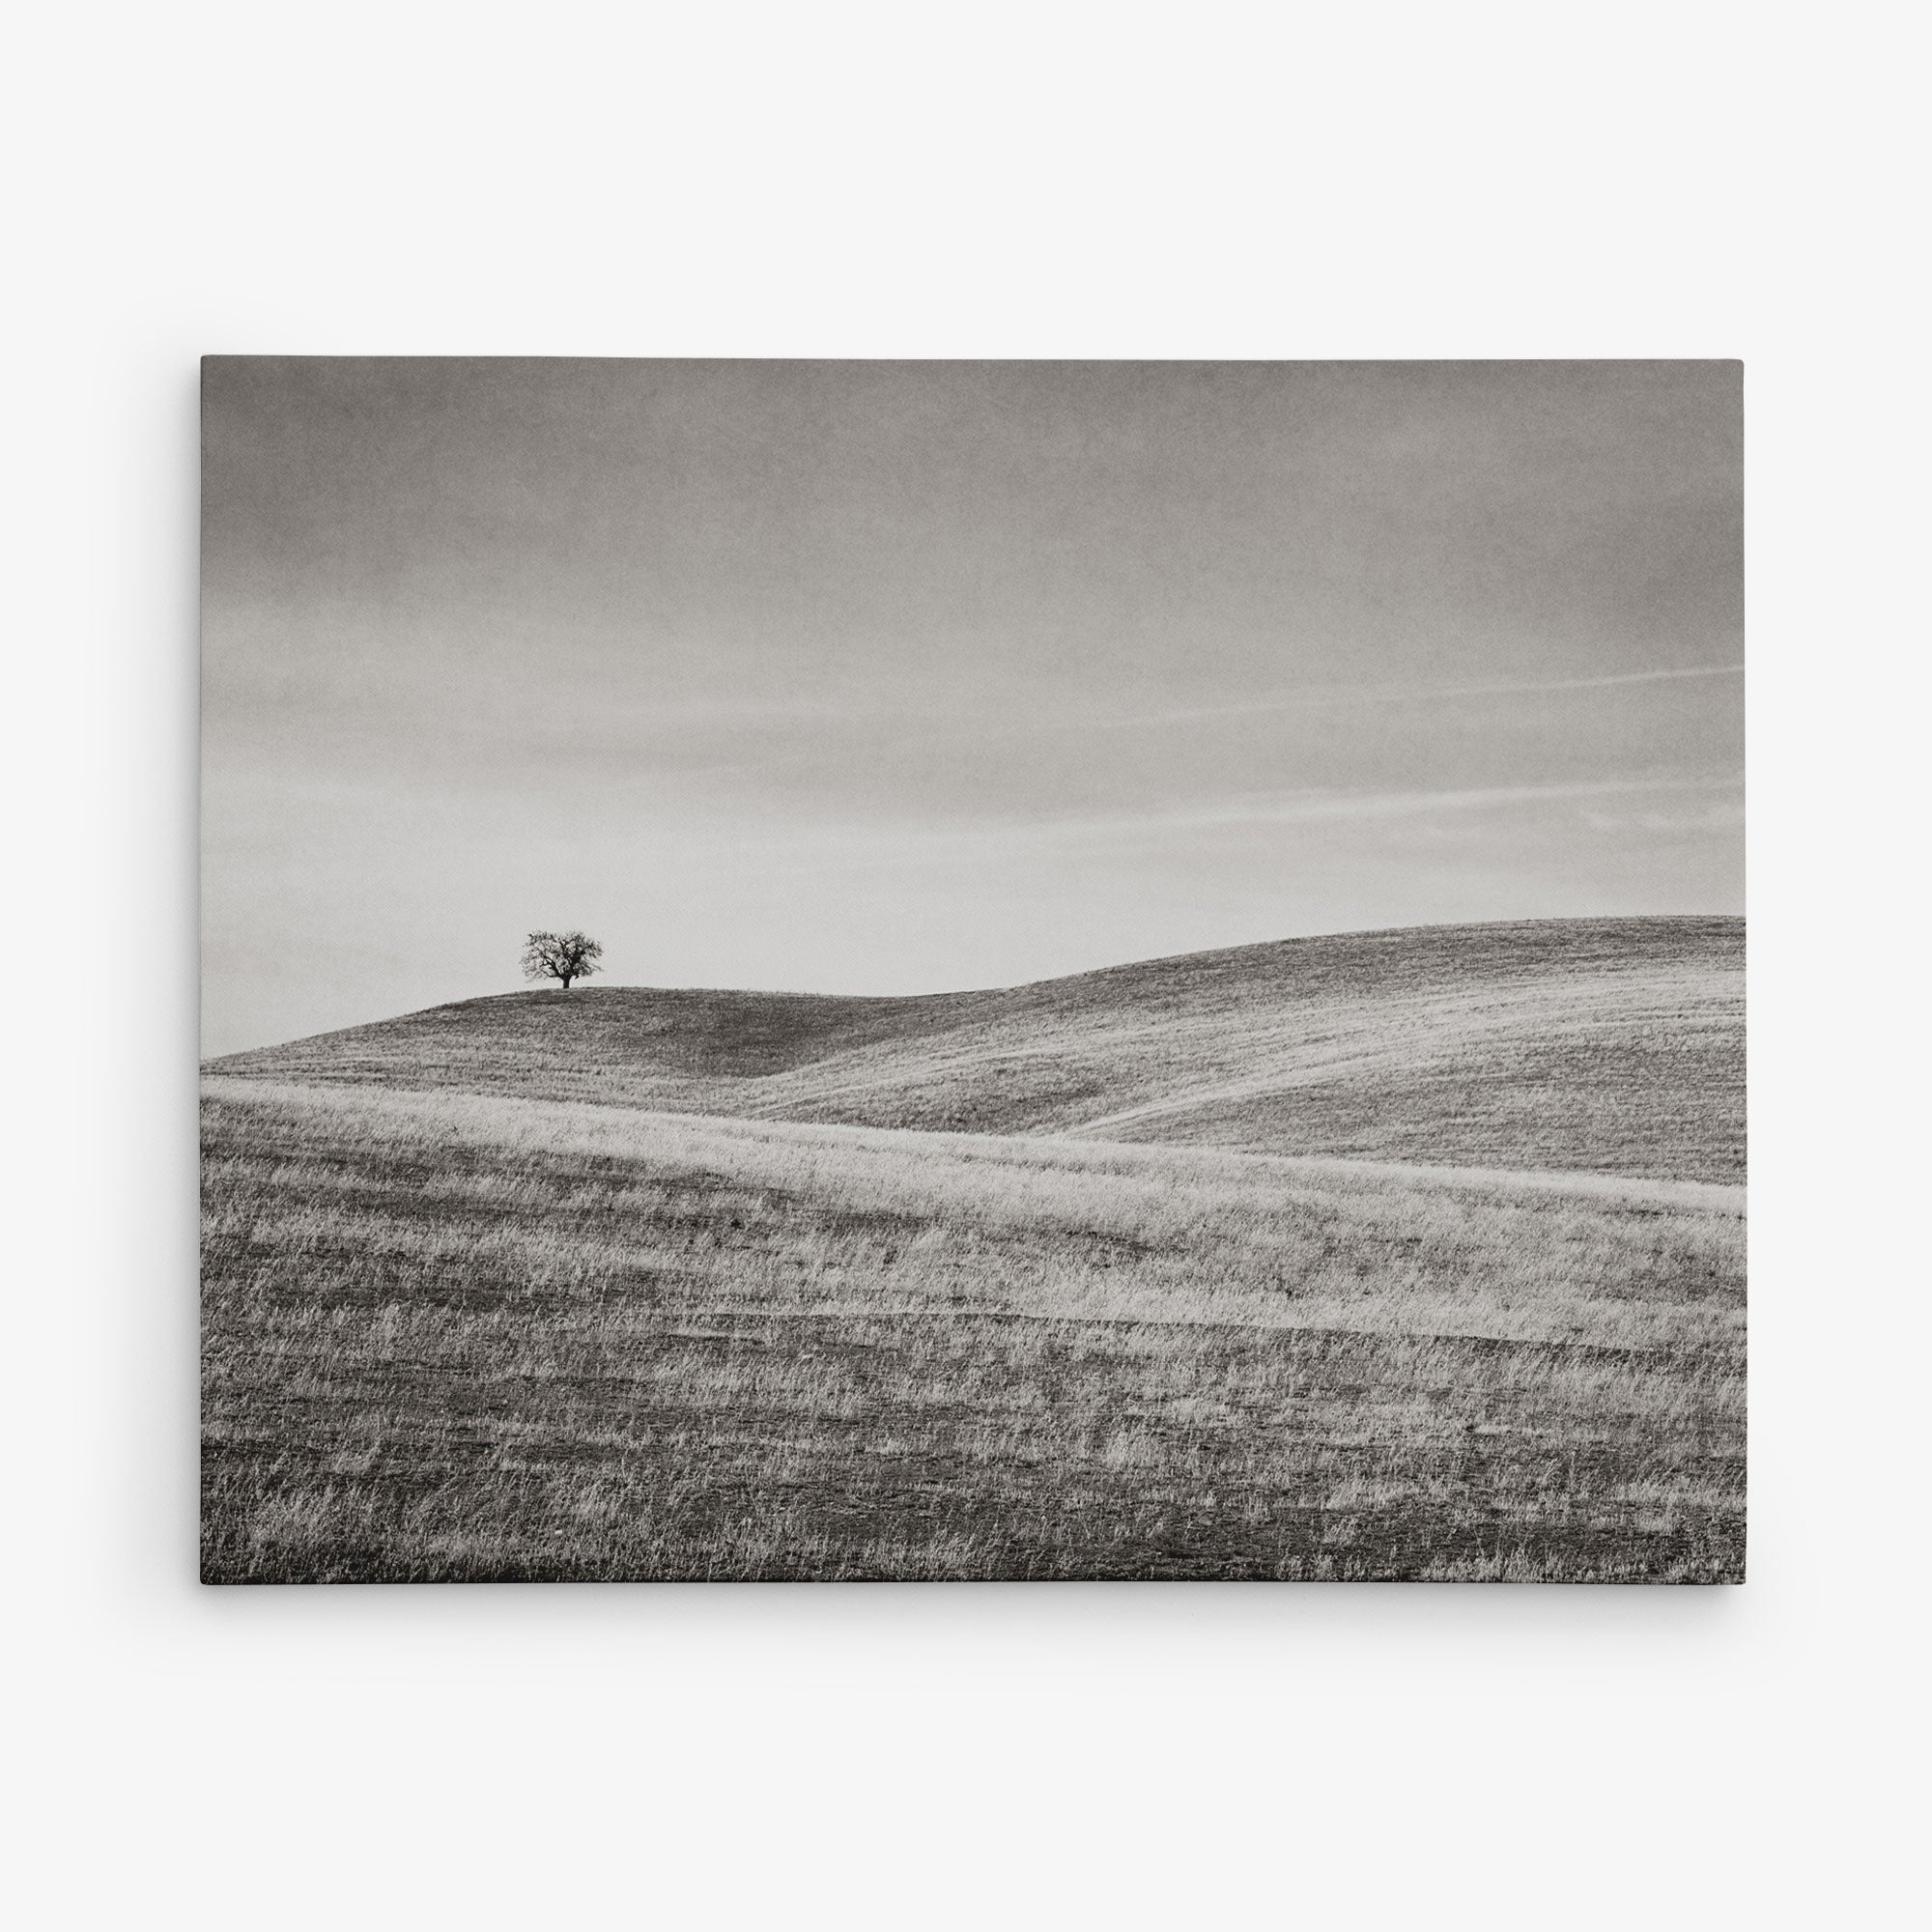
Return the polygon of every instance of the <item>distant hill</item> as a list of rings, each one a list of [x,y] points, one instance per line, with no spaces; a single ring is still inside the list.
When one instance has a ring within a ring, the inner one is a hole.
[[[999,990],[893,998],[594,986],[476,999],[208,1063],[210,1071],[295,1082],[351,1082],[639,1106],[673,1111],[968,1132],[1037,1133],[1492,1167],[1577,1169],[1729,1182],[1744,1179],[1744,920],[1655,917],[1435,926],[1290,940],[1154,960]]]

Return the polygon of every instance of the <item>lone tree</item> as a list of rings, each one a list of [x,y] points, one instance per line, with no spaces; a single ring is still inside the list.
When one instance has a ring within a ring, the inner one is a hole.
[[[529,933],[521,963],[526,980],[559,980],[567,991],[574,980],[596,973],[603,950],[600,943],[576,930],[562,933],[536,931]]]

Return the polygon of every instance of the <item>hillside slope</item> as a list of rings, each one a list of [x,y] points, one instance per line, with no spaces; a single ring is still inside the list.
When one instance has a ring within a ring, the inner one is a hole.
[[[465,1094],[212,1077],[204,1096],[204,1577],[211,1581],[1118,1577],[1718,1582],[1742,1578],[1745,1554],[1745,1218],[1735,1190],[1590,1176],[1483,1175],[1160,1147],[751,1121]]]
[[[211,1063],[222,1074],[309,1083],[340,1081],[643,1106],[673,1111],[952,1131],[1047,1134],[1498,1167],[1574,1169],[1725,1181],[1744,1177],[1743,920],[1720,918],[1642,918],[1440,926],[1300,939],[1155,960],[1007,989],[897,999],[590,986],[473,1000]]]

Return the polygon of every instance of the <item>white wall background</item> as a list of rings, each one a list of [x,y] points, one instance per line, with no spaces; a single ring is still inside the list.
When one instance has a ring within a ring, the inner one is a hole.
[[[1363,1926],[1897,1924],[1913,1905],[1924,1712],[1924,1019],[1925,417],[1921,50],[1907,8],[1065,6],[698,8],[200,4],[33,9],[8,35],[4,701],[5,866],[13,973],[5,1097],[6,1765],[0,1898],[21,1925],[1124,1924],[1265,1919]],[[200,353],[297,352],[1094,355],[1744,355],[1750,448],[1755,1257],[1751,1581],[1733,1592],[1211,1587],[201,1591],[193,1581],[194,393]]]

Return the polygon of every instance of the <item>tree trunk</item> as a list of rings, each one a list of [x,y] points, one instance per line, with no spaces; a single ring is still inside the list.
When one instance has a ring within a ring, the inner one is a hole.
[[[562,980],[562,986],[563,990],[569,990],[571,985],[573,975],[564,974],[559,976]]]

